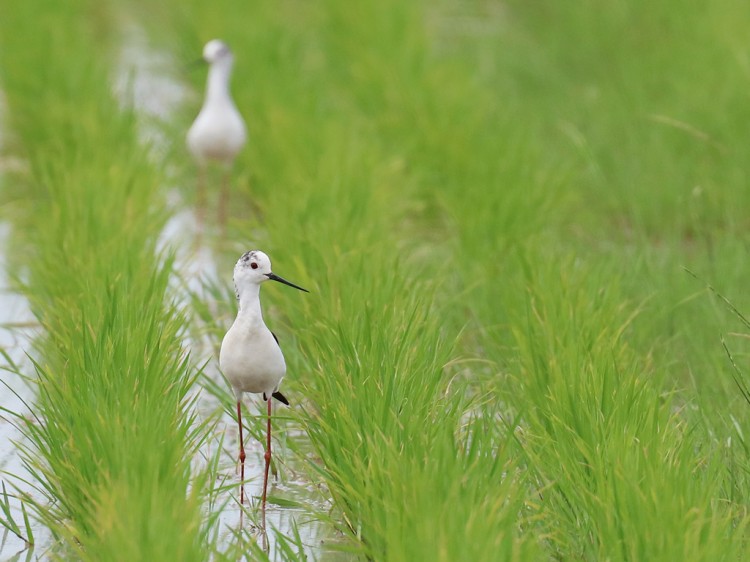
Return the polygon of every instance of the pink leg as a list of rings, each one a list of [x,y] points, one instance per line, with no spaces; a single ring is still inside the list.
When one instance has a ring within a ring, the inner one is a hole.
[[[204,228],[205,220],[206,196],[206,190],[207,172],[204,165],[200,165],[198,170],[196,200],[196,214],[198,233],[202,232]]]
[[[262,501],[262,507],[264,511],[265,509],[267,492],[267,487],[270,463],[271,459],[271,423],[272,401],[271,396],[269,396],[267,402],[268,419],[267,420],[267,448],[265,454],[265,468]]]
[[[218,217],[219,225],[221,230],[222,236],[226,237],[226,231],[227,211],[226,209],[229,196],[229,182],[231,170],[227,170],[223,175],[219,202]]]
[[[243,441],[243,431],[241,413],[241,403],[239,400],[237,403],[237,413],[239,428],[240,451],[239,455],[241,475],[240,483],[241,487],[241,506],[244,502],[244,476],[245,458],[246,458]]]

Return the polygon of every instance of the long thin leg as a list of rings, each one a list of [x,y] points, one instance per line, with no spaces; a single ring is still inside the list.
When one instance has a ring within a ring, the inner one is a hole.
[[[267,421],[267,448],[265,454],[265,468],[262,501],[262,507],[265,511],[269,470],[271,458],[271,425],[272,403],[271,396],[268,396],[267,405],[267,410],[268,414]]]
[[[243,441],[243,430],[241,414],[241,401],[237,401],[237,414],[239,429],[240,450],[239,454],[240,468],[241,473],[240,478],[241,500],[241,506],[244,502],[244,478],[245,458],[246,458]]]
[[[226,237],[227,206],[227,202],[229,197],[229,183],[231,172],[229,168],[223,173],[222,178],[221,189],[219,202],[218,217],[219,224],[222,236]]]
[[[198,169],[197,177],[196,206],[196,215],[197,227],[199,234],[203,231],[205,223],[206,194],[207,171],[204,164],[201,164]]]

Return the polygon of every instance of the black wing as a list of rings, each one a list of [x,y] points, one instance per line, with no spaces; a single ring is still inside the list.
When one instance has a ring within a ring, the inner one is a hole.
[[[288,406],[290,405],[288,400],[281,392],[277,391],[272,394],[273,398],[284,404]],[[278,337],[272,331],[271,333],[275,340],[278,346],[280,347]],[[264,392],[263,396],[266,401],[266,396]]]
[[[288,406],[290,405],[289,401],[288,400],[281,392],[277,391],[276,391],[272,393],[272,397],[279,401],[280,402]],[[265,401],[269,400],[265,392],[262,395],[264,401]]]

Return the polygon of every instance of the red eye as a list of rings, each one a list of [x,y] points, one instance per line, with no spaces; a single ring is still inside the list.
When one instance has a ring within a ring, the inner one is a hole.
[[[256,269],[258,268],[258,264],[254,262],[250,264],[250,267],[255,270]]]

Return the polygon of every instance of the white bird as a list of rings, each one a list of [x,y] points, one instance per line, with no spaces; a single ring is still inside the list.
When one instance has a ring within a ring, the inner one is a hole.
[[[226,206],[230,169],[234,160],[247,141],[247,133],[244,121],[233,101],[229,89],[229,84],[234,58],[232,52],[224,42],[214,39],[206,44],[203,51],[203,60],[210,65],[204,102],[198,115],[187,133],[187,145],[199,167],[198,189],[196,206],[202,223],[201,213],[205,207],[205,184],[206,167],[209,162],[217,162],[225,167],[222,182],[219,205],[219,224],[224,226],[226,218]]]
[[[285,360],[275,335],[268,329],[263,320],[259,296],[261,284],[270,279],[306,292],[308,291],[274,274],[271,269],[271,262],[266,254],[258,250],[244,253],[234,267],[233,279],[239,307],[237,317],[222,341],[219,360],[221,369],[233,388],[237,401],[237,417],[239,426],[241,478],[241,504],[244,503],[244,468],[245,454],[242,433],[241,402],[243,393],[262,393],[263,400],[267,401],[267,438],[262,503],[265,508],[268,477],[271,455],[271,397],[287,405],[288,401],[278,390],[286,371]]]

